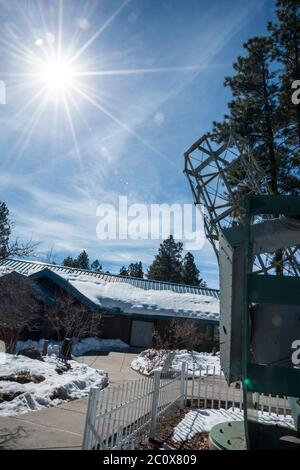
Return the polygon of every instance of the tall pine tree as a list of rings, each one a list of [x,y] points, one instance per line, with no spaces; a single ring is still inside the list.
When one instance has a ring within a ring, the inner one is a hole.
[[[69,267],[83,269],[89,269],[89,258],[87,253],[84,249],[78,256],[77,258],[72,258],[71,256],[67,256],[63,261],[63,265]]]
[[[122,266],[119,272],[120,275],[125,276],[129,276],[129,274],[127,268],[124,266]]]
[[[144,276],[143,267],[142,262],[138,262],[134,263],[130,263],[128,267],[128,272],[129,276],[139,278],[143,278]]]
[[[0,201],[0,259],[6,257],[8,253],[9,249],[8,250],[9,239],[11,232],[11,228],[9,218],[9,210],[5,203]]]
[[[71,257],[72,256],[67,256],[63,261],[63,266],[70,267],[79,267],[76,264],[76,260]]]
[[[157,254],[153,262],[149,267],[147,275],[149,279],[180,283],[182,282],[181,274],[182,252],[183,246],[181,242],[176,242],[171,234],[168,238],[161,243]]]
[[[285,171],[284,193],[300,194],[300,174],[299,170],[300,164],[300,106],[292,103],[292,83],[296,80],[300,80],[300,0],[277,0],[276,5],[277,23],[270,22],[268,27],[272,34],[273,44],[273,59],[283,65],[280,75],[280,92],[279,97],[282,110],[280,114],[282,129],[282,136],[287,152]]]
[[[84,249],[79,255],[77,258],[76,263],[77,261],[77,267],[81,269],[85,269],[88,270],[90,266],[89,265],[89,258],[87,253]]]
[[[182,267],[182,283],[190,285],[200,286],[202,287],[206,287],[206,283],[201,279],[199,277],[199,271],[197,267],[196,266],[194,257],[191,252],[187,252],[183,260]]]
[[[35,245],[31,244],[31,242],[24,244],[19,244],[18,240],[10,241],[12,223],[9,218],[9,210],[5,202],[0,202],[0,259],[6,258],[10,256],[15,256],[24,257],[33,254]]]
[[[91,270],[95,272],[102,272],[103,267],[102,266],[98,259],[97,259],[93,261],[91,265]]]
[[[225,78],[224,86],[230,87],[233,99],[228,104],[229,112],[222,123],[214,123],[214,130],[221,133],[221,140],[225,141],[231,129],[241,136],[247,139],[252,148],[253,155],[263,169],[273,193],[277,194],[283,182],[282,164],[285,160],[284,149],[279,146],[279,142],[281,134],[280,107],[278,97],[279,89],[277,73],[272,65],[273,44],[270,37],[254,37],[243,44],[247,55],[238,57],[233,66],[235,71],[235,76]],[[238,188],[240,182],[244,178],[241,168],[234,166],[231,176],[231,183],[234,189]],[[265,182],[259,181],[262,186]]]

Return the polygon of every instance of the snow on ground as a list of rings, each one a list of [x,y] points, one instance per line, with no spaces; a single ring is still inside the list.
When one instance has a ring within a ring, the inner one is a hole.
[[[183,442],[192,438],[197,434],[204,432],[210,432],[213,426],[220,423],[231,421],[244,421],[243,412],[236,408],[231,408],[227,410],[223,409],[213,410],[215,409],[199,409],[188,412],[180,423],[175,427],[172,439],[175,443]],[[261,413],[259,410],[258,415],[259,422],[266,424],[274,424],[287,427],[295,430],[293,418],[290,416],[278,416],[273,413],[270,414],[265,412]]]
[[[97,351],[97,352],[117,350],[125,350],[129,349],[129,345],[121,340],[119,339],[103,339],[96,337],[91,337],[82,339],[78,342],[76,342],[73,348],[73,352],[75,356],[79,356],[91,351]]]
[[[0,365],[0,397],[3,393],[18,392],[22,393],[11,401],[4,401],[0,402],[0,416],[11,416],[25,413],[34,410],[38,410],[52,406],[56,406],[65,400],[77,399],[87,395],[91,386],[96,386],[103,389],[108,383],[108,378],[106,372],[102,370],[96,370],[84,364],[80,364],[75,361],[69,361],[71,369],[60,374],[56,372],[58,362],[56,357],[44,357],[44,362],[37,360],[30,359],[22,355],[18,356],[9,354],[6,354],[6,362]],[[22,372],[28,372],[32,374],[45,377],[45,379],[39,383],[32,382],[21,384],[14,381],[1,380],[1,377],[19,374]]]
[[[171,369],[175,371],[180,371],[182,366],[182,362],[186,362],[187,364],[189,376],[191,376],[193,372],[193,368],[195,367],[195,376],[199,376],[201,371],[201,376],[212,375],[215,371],[215,374],[221,374],[219,353],[214,356],[209,353],[200,353],[195,351],[181,350],[177,350],[171,366]],[[150,375],[156,370],[161,370],[170,351],[164,349],[160,350],[148,349],[139,354],[136,359],[132,360],[131,367],[132,369],[139,372],[144,375]]]
[[[72,354],[75,356],[79,356],[83,355],[88,352],[103,352],[117,350],[125,351],[130,348],[127,344],[119,339],[103,339],[96,337],[89,337],[78,340],[76,338],[72,338],[73,344]],[[42,353],[43,351],[44,339],[37,341],[32,340],[22,341],[18,341],[16,347],[16,352],[26,348],[33,347],[38,350]],[[59,342],[52,340],[48,340],[48,356],[53,354],[58,355],[59,349]]]

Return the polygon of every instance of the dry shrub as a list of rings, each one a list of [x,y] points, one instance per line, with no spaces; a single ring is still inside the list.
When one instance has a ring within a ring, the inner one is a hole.
[[[197,327],[194,321],[182,319],[177,320],[173,319],[169,325],[162,337],[157,329],[154,331],[153,340],[153,347],[156,349],[184,349],[193,350],[197,346],[199,342],[199,338],[197,334]]]

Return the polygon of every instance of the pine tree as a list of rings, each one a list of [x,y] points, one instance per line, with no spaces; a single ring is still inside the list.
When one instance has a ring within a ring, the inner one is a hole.
[[[284,181],[283,165],[285,161],[285,149],[279,145],[282,130],[280,117],[282,112],[278,98],[279,88],[277,72],[271,64],[273,56],[273,44],[270,37],[254,37],[243,44],[247,55],[238,57],[233,66],[235,71],[235,76],[225,78],[224,85],[230,88],[234,99],[228,103],[229,112],[226,116],[223,123],[214,123],[214,130],[221,133],[221,140],[225,141],[231,129],[237,134],[247,139],[251,146],[253,155],[263,169],[273,193],[277,194]],[[232,170],[230,183],[233,189],[238,190],[243,178],[243,171],[236,165]],[[247,188],[243,188],[243,192],[247,192]],[[260,181],[262,187],[264,182]]]
[[[77,267],[81,269],[85,269],[88,270],[89,268],[89,258],[87,253],[84,249],[78,256],[76,260],[77,266]]]
[[[4,202],[0,202],[0,259],[5,258],[8,252],[9,237],[10,237],[11,232],[11,228],[9,218],[9,210],[5,203]]]
[[[98,259],[97,259],[93,261],[91,265],[91,270],[95,272],[102,272],[103,267],[102,266]]]
[[[127,268],[124,266],[122,266],[119,272],[120,275],[125,276],[129,276],[129,274]]]
[[[71,257],[72,256],[67,256],[63,261],[63,266],[70,267],[75,268],[73,267],[78,267],[77,264],[76,260]]]
[[[199,271],[196,266],[195,262],[194,257],[191,252],[187,252],[183,260],[182,267],[182,282],[185,284],[199,286],[204,287],[207,285],[206,284],[203,280],[199,278]]]
[[[139,278],[143,278],[144,276],[143,267],[142,262],[138,262],[134,263],[130,263],[128,267],[128,272],[129,276]]]
[[[168,238],[161,243],[157,254],[153,262],[149,267],[147,275],[149,279],[151,279],[179,283],[181,282],[181,274],[182,252],[182,243],[175,241],[171,234]]]
[[[286,162],[285,180],[284,189],[285,193],[299,194],[300,190],[299,168],[300,160],[300,106],[292,103],[292,83],[296,80],[300,80],[300,0],[277,0],[276,5],[276,12],[278,20],[276,24],[270,22],[268,27],[271,32],[274,46],[273,49],[274,60],[282,64],[283,68],[280,75],[280,103],[283,111],[281,112],[282,136],[285,145],[288,151]]]
[[[24,244],[20,244],[17,239],[11,242],[10,240],[12,225],[12,223],[9,218],[9,210],[6,204],[0,201],[0,259],[6,258],[10,256],[14,256],[25,257],[33,254],[35,245],[30,242]]]

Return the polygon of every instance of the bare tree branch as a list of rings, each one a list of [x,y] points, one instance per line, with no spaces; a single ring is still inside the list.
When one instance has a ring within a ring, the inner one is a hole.
[[[81,304],[76,300],[66,294],[64,295],[59,295],[56,299],[54,307],[48,308],[47,315],[49,321],[56,332],[58,341],[63,342],[68,338],[76,338],[78,339],[90,336],[99,336],[102,332],[102,316],[100,312],[89,308]]]
[[[25,243],[20,243],[17,237],[12,243],[7,244],[0,254],[0,259],[17,256],[20,257],[27,257],[33,255],[36,248],[39,244],[39,242],[35,242],[29,241]]]
[[[153,342],[156,349],[184,349],[193,350],[199,343],[199,336],[197,333],[197,328],[195,322],[188,320],[181,319],[177,320],[173,319],[169,327],[165,331],[163,337],[159,334],[158,330],[155,330],[153,338]]]

